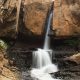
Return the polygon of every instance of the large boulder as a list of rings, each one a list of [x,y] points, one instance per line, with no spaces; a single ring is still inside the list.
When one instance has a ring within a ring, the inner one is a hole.
[[[78,54],[75,54],[69,57],[67,57],[63,60],[68,61],[75,62],[76,64],[80,64],[80,53],[76,53]]]

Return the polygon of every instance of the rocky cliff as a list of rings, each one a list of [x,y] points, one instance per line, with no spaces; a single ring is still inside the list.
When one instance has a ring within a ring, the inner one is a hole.
[[[80,9],[79,2],[80,4],[79,0],[55,0],[54,3],[54,13],[52,26],[52,30],[56,31],[55,32],[55,35],[59,37],[64,36],[62,37],[67,36],[79,36],[80,34],[80,22],[79,24],[80,18],[79,19],[80,15]],[[25,12],[24,16],[24,20],[26,29],[36,35],[43,35],[43,31],[45,30],[43,30],[45,26],[45,22],[47,18],[46,19],[48,11],[49,10],[50,2],[49,0],[40,1],[38,0],[37,1],[35,0],[35,2],[29,2],[25,0],[26,5],[25,5],[26,7],[24,12]]]
[[[19,28],[18,26],[19,33],[20,33],[27,36],[42,36],[44,33],[45,26],[48,12],[50,8],[52,1],[48,0],[22,0],[21,10],[20,15]],[[56,31],[55,32],[55,37],[68,36],[79,36],[80,34],[80,8],[79,4],[80,6],[80,1],[78,0],[55,0],[54,3],[54,14],[52,24],[52,30]],[[17,4],[18,3],[17,0],[1,0],[0,3],[0,37],[9,37],[14,38],[16,34],[16,24],[18,23],[16,23]]]
[[[17,5],[16,7],[17,0],[12,1],[14,0],[0,0],[0,37],[9,37],[14,38],[16,33],[16,17],[17,7],[16,9]]]
[[[54,12],[55,10],[54,14],[53,27],[54,30],[56,30],[56,36],[71,36],[80,35],[80,21],[79,23],[80,19],[80,0],[55,0],[54,4],[55,2],[54,10],[55,8]]]
[[[29,1],[25,0],[24,4],[25,3],[24,7],[25,5],[24,10],[24,20],[25,28],[27,31],[29,35],[34,35],[38,36],[43,35],[43,33],[46,21],[47,17],[47,14],[51,5],[51,2],[48,0],[44,1],[40,0],[42,1],[38,0],[32,1],[31,0]]]

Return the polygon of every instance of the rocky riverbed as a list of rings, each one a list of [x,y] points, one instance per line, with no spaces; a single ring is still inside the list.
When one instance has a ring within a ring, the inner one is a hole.
[[[37,50],[33,48],[27,48],[26,43],[16,43],[13,47],[9,49],[8,54],[9,59],[13,61],[13,64],[11,64],[13,68],[12,69],[12,70],[17,72],[18,74],[17,73],[19,80],[33,80],[30,75],[30,71],[32,68],[32,51],[33,51]],[[57,49],[55,46],[53,53],[53,63],[57,64],[59,69],[59,71],[53,74],[51,74],[53,77],[64,80],[79,80],[80,78],[80,65],[75,63],[76,62],[65,61],[64,58],[66,57],[74,54],[78,52],[74,50],[74,48],[69,49],[71,48],[67,47],[62,48],[64,47],[63,46],[61,47],[58,46]],[[13,66],[17,67],[15,68],[15,70]],[[9,76],[8,74],[7,77]],[[15,80],[14,78],[13,80]],[[17,78],[16,80],[18,80]]]

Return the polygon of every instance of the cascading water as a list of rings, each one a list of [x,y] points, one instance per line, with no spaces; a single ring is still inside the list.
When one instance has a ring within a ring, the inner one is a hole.
[[[44,45],[43,49],[48,50],[50,46],[50,37],[48,35],[50,31],[51,20],[53,15],[53,11],[51,11],[51,14],[50,12],[48,20],[47,24],[48,22],[47,26],[47,30],[45,36]]]
[[[52,78],[51,75],[49,73],[53,73],[59,71],[58,70],[56,65],[52,64],[51,57],[50,57],[50,54],[49,54],[50,50],[49,50],[49,45],[51,45],[49,44],[50,42],[49,40],[51,39],[49,38],[48,34],[49,34],[49,31],[50,31],[50,24],[51,24],[52,16],[53,15],[53,11],[52,10],[50,11],[49,18],[48,18],[47,31],[46,31],[46,35],[45,35],[45,42],[44,43],[43,49],[39,49],[36,51],[33,52],[33,66],[34,68],[31,70],[31,75],[33,77],[34,80],[57,80],[57,79]],[[59,80],[59,79],[58,80]]]

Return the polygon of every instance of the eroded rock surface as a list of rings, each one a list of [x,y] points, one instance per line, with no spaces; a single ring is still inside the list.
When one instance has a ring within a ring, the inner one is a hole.
[[[39,36],[43,35],[43,33],[46,21],[47,17],[47,14],[49,10],[51,4],[49,0],[45,1],[38,0],[32,1],[31,0],[29,1],[25,0],[25,4],[24,13],[24,18],[25,28],[29,35],[38,35]]]
[[[0,3],[0,37],[9,37],[14,38],[16,33],[16,13],[17,11],[16,6],[17,0],[1,0]]]
[[[56,36],[73,36],[80,35],[80,22],[79,24],[80,18],[79,19],[80,15],[80,9],[79,2],[80,4],[79,0],[55,0],[54,3],[54,12],[53,21],[53,25],[52,29],[55,30]],[[43,31],[43,29],[45,25],[44,26],[45,22],[46,16],[48,12],[48,7],[49,7],[44,0],[43,2],[36,0],[38,1],[33,2],[33,0],[31,3],[31,0],[27,2],[27,1],[28,0],[24,0],[28,3],[26,3],[25,13],[24,17],[26,18],[24,18],[26,29],[28,29],[28,31],[36,35],[43,35],[41,34]],[[34,3],[37,2],[39,3]]]
[[[75,54],[69,57],[65,58],[65,60],[71,61],[77,63],[75,64],[80,64],[80,53],[76,54]]]
[[[58,36],[73,36],[80,35],[80,21],[79,23],[80,19],[80,1],[78,0],[55,0],[54,3],[54,13],[52,26],[52,30],[55,30],[55,35]],[[20,33],[31,36],[42,36],[44,32],[44,29],[47,17],[48,11],[51,5],[51,1],[49,0],[22,0],[22,4],[21,9],[23,9],[23,12],[20,13],[21,17],[22,20],[20,22],[19,20],[20,25],[23,20],[25,27],[24,25],[23,27],[23,23],[19,28]],[[16,20],[17,4],[16,6],[17,1],[20,1],[18,0],[1,0],[0,3],[0,37],[13,37],[11,38],[15,37],[16,33]]]
[[[19,80],[18,77],[18,76],[17,72],[12,71],[10,67],[8,66],[9,64],[9,59],[5,56],[6,52],[5,50],[0,49],[0,80]]]
[[[76,36],[74,35],[80,35],[80,21],[79,23],[80,19],[80,5],[79,7],[80,3],[80,0],[55,0],[55,4],[53,5],[55,5],[54,10],[55,12],[54,13],[53,28],[56,32],[56,36],[74,36],[72,35]]]

